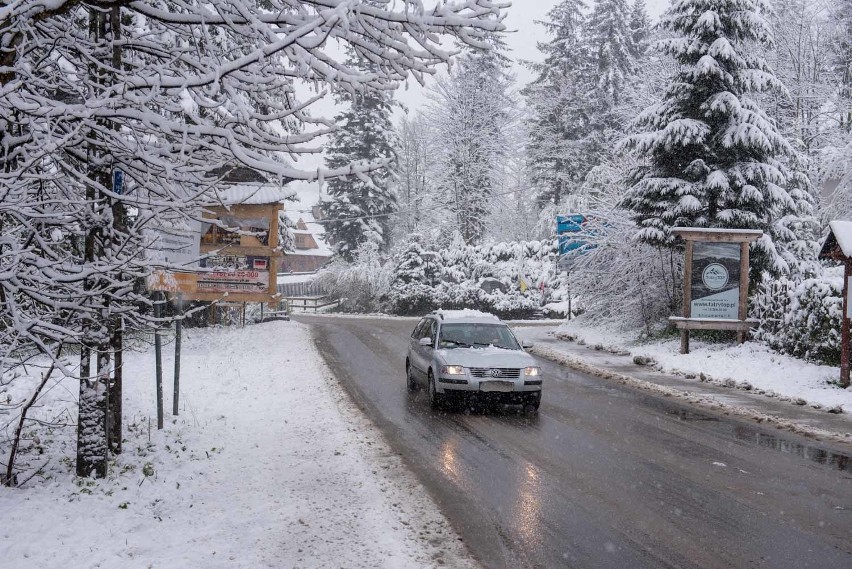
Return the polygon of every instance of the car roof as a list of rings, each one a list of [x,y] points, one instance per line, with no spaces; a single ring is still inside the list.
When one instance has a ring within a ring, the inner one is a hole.
[[[496,315],[469,309],[462,310],[436,310],[428,315],[434,317],[444,323],[460,323],[483,324],[504,324]]]

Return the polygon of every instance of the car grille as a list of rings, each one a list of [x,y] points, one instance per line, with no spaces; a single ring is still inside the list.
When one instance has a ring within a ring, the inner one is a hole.
[[[521,370],[516,368],[470,368],[470,374],[476,378],[488,378],[492,379],[497,378],[505,378],[510,379],[519,378]],[[501,373],[495,377],[491,370],[497,370]]]

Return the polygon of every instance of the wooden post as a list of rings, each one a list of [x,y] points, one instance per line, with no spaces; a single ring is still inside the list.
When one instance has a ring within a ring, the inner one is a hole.
[[[157,411],[157,428],[162,430],[164,425],[163,410],[162,360],[161,327],[160,319],[163,315],[162,302],[160,293],[155,293],[154,304],[154,313],[156,321],[155,328],[155,363]]]
[[[693,249],[695,243],[691,240],[687,240],[686,245],[684,268],[684,292],[682,316],[688,319],[691,315],[691,296]],[[681,328],[681,339],[680,354],[689,354],[689,345],[690,333],[687,327]]]
[[[852,259],[844,259],[845,270],[844,271],[843,306],[843,311],[841,323],[841,361],[840,386],[844,388],[850,386],[850,308],[849,304],[850,284],[850,279],[852,279]]]
[[[180,312],[175,322],[175,351],[174,370],[173,393],[173,415],[177,416],[179,412],[180,369],[181,349],[182,331],[182,320],[184,315],[182,298],[178,295],[177,305],[178,305]]]
[[[119,455],[122,451],[122,440],[123,436],[122,423],[123,405],[122,398],[123,368],[123,343],[124,321],[123,317],[119,316],[117,320],[112,341],[114,353],[114,360],[115,364],[113,384],[110,391],[110,400],[111,418],[110,420],[111,430],[109,434],[109,439],[112,452]]]
[[[750,250],[749,243],[745,242],[740,242],[740,268],[739,299],[738,318],[741,322],[745,322],[748,313],[747,309],[749,280],[749,254]],[[741,344],[745,342],[748,330],[742,329],[737,331],[737,341]]]

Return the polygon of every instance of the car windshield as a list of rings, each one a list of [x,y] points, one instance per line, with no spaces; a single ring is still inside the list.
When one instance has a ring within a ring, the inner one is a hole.
[[[521,348],[507,326],[500,324],[449,323],[442,325],[439,341],[439,347],[444,348],[471,347],[482,347],[493,346],[501,348],[515,350]]]

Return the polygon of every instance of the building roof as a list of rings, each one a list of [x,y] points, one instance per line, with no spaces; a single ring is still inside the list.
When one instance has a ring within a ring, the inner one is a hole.
[[[301,249],[291,252],[286,252],[285,255],[313,256],[330,257],[334,255],[334,251],[325,238],[325,229],[323,225],[316,222],[312,213],[308,211],[295,211],[285,210],[285,214],[292,223],[296,224],[302,222],[307,229],[291,229],[292,234],[306,234],[312,236],[318,247],[314,249]]]
[[[254,205],[283,204],[295,194],[285,186],[269,183],[248,183],[236,183],[226,188],[219,190],[212,196],[208,205],[221,205],[225,206],[240,205]]]
[[[833,258],[833,253],[835,249],[839,249],[843,256],[847,258],[852,258],[852,221],[838,220],[834,220],[829,223],[830,230],[819,255],[820,258]]]

